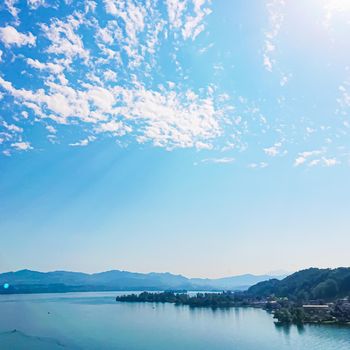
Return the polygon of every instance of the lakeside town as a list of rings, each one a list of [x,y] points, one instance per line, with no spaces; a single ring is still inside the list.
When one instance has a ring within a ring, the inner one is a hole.
[[[348,298],[338,299],[332,302],[327,302],[323,300],[310,300],[305,304],[288,300],[288,298],[276,298],[278,299],[264,300],[260,302],[253,303],[249,306],[260,306],[267,311],[272,313],[277,322],[284,324],[308,324],[306,323],[339,324],[350,325],[350,299]]]

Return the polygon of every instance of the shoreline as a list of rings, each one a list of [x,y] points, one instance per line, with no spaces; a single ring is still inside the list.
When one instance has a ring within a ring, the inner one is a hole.
[[[283,298],[275,300],[259,300],[244,296],[240,293],[229,292],[213,293],[201,293],[191,296],[186,293],[167,292],[157,293],[142,292],[138,295],[134,294],[116,296],[116,302],[145,303],[169,303],[178,306],[182,305],[192,308],[206,308],[217,309],[240,308],[259,308],[271,314],[275,320],[275,324],[288,325],[294,325],[313,324],[350,326],[350,313],[342,311],[340,307],[344,301],[337,300],[335,303],[319,305],[301,305],[290,302],[287,298]]]

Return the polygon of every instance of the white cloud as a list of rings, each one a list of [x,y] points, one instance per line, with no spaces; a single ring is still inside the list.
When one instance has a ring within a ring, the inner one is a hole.
[[[36,37],[31,33],[26,34],[18,32],[17,29],[11,26],[7,26],[5,27],[1,27],[0,30],[0,39],[4,44],[7,48],[13,45],[18,46],[23,46],[25,45],[34,46],[36,42]]]
[[[155,91],[146,89],[140,84],[135,82],[136,87],[128,89],[117,85],[110,89],[94,86],[90,84],[84,84],[84,90],[78,90],[49,81],[47,83],[49,91],[45,92],[41,90],[34,91],[14,88],[11,83],[0,77],[0,85],[16,99],[20,100],[26,106],[31,109],[41,118],[49,118],[59,123],[67,124],[74,118],[84,122],[95,124],[94,129],[100,132],[113,132],[117,134],[131,133],[133,123],[137,125],[136,136],[137,141],[142,143],[151,141],[154,145],[170,149],[179,147],[183,148],[194,147],[200,149],[213,147],[211,141],[222,134],[221,122],[225,111],[216,106],[216,102],[208,90],[207,96],[201,97],[192,93],[179,94],[172,90]],[[117,114],[124,120],[114,121]]]
[[[187,0],[182,0],[184,1],[178,0],[168,0],[166,1],[167,5],[167,8],[169,20],[170,25],[175,28],[180,28],[182,25],[182,17],[186,8],[187,4]]]
[[[41,28],[44,35],[51,41],[51,45],[47,48],[47,52],[53,54],[60,55],[64,55],[68,59],[67,64],[69,64],[74,58],[79,57],[85,62],[87,62],[89,58],[89,51],[85,50],[81,37],[75,32],[80,26],[83,22],[82,18],[78,14],[74,16],[72,15],[67,17],[66,21],[55,19],[49,24],[51,25],[41,24]]]
[[[297,158],[296,158],[294,162],[294,166],[299,166],[303,164],[307,164],[309,166],[314,166],[320,164],[321,162],[325,165],[327,166],[328,162],[332,163],[332,159],[328,159],[324,157],[320,159],[317,157],[325,153],[325,149],[321,149],[323,150],[306,151],[299,153]]]
[[[336,158],[332,158],[322,157],[318,159],[315,159],[311,160],[308,164],[309,167],[313,167],[319,165],[321,165],[325,167],[331,167],[336,165],[340,163],[339,162]]]
[[[17,0],[5,0],[4,3],[7,8],[7,9],[14,18],[15,18],[17,22],[18,20],[19,9],[14,5],[19,1]]]
[[[32,9],[36,9],[42,6],[47,6],[47,5],[45,0],[27,0],[28,7],[30,7]]]
[[[209,2],[205,0],[182,0],[166,0],[169,23],[170,28],[174,30],[181,30],[181,33],[184,39],[190,39],[195,40],[198,35],[206,28],[203,22],[206,16],[213,12],[207,7],[203,7]],[[186,15],[186,11],[190,8],[193,8],[194,15]]]
[[[326,0],[324,3],[323,7],[324,11],[324,19],[323,23],[326,28],[330,28],[335,15],[340,14],[346,12],[350,12],[350,5],[349,1],[345,0]]]
[[[98,133],[109,132],[115,134],[113,135],[121,136],[125,135],[127,133],[132,131],[131,127],[124,125],[122,122],[113,120],[112,121],[105,123],[100,123],[94,130]]]
[[[268,163],[264,162],[261,162],[257,163],[251,163],[247,166],[252,169],[262,168],[266,168],[268,165]]]
[[[344,117],[334,135],[325,120],[323,129],[317,123],[319,119],[307,120],[307,116],[292,118],[287,109],[281,110],[291,101],[288,89],[285,96],[276,96],[277,106],[273,113],[261,112],[261,104],[266,104],[263,96],[255,101],[236,95],[228,96],[217,79],[206,81],[211,76],[206,74],[199,81],[194,74],[197,69],[186,58],[186,53],[191,52],[196,56],[212,48],[210,55],[200,56],[201,60],[210,59],[207,67],[222,70],[222,62],[233,53],[222,49],[221,44],[203,33],[210,10],[211,0],[166,0],[160,9],[158,1],[104,0],[106,14],[100,19],[100,8],[93,13],[96,3],[86,0],[76,3],[68,0],[63,3],[71,5],[56,17],[45,17],[21,27],[14,24],[0,29],[0,38],[7,47],[17,45],[35,45],[34,28],[41,28],[37,44],[38,48],[15,55],[8,49],[1,59],[7,61],[0,79],[0,96],[6,97],[1,101],[5,107],[11,104],[11,113],[4,115],[9,125],[22,129],[39,122],[45,128],[50,140],[65,140],[59,134],[70,128],[78,131],[78,135],[91,135],[100,138],[105,137],[150,144],[168,149],[193,147],[198,150],[212,150],[221,151],[222,158],[212,158],[224,163],[232,158],[223,155],[247,150],[260,152],[262,159],[284,155],[290,143],[309,142],[299,146],[313,149],[333,140],[328,149],[337,147],[337,141],[349,124],[347,114],[350,103],[349,85],[346,80],[340,85],[338,103]],[[292,75],[282,73],[276,62],[279,37],[284,20],[285,2],[280,0],[268,0],[268,26],[264,33],[263,56],[265,69],[276,72],[281,86],[287,84]],[[315,166],[331,166],[334,162],[333,157],[322,153],[310,155],[306,152],[302,152],[290,160],[296,165]],[[13,138],[2,141],[2,147],[7,147],[16,141],[22,142],[18,131],[6,129]],[[13,61],[14,70],[19,66],[22,79],[11,80],[12,76],[7,70]],[[24,5],[21,9],[21,18],[41,15],[41,11],[34,12]],[[78,136],[71,145],[83,147],[93,140],[82,136]],[[43,0],[27,0],[28,7],[48,6]],[[255,163],[245,164],[252,168],[263,168],[268,164],[257,159]],[[16,34],[9,38],[6,27]],[[16,0],[6,2],[16,8]],[[268,143],[272,140],[281,140],[281,143]],[[201,40],[192,43],[201,34]],[[230,105],[236,101],[235,109]],[[56,128],[59,123],[66,126]],[[202,41],[206,46],[201,49]]]
[[[54,127],[50,125],[47,125],[46,128],[48,132],[49,130],[49,133],[54,134],[58,133],[57,132],[57,129]]]
[[[101,39],[104,43],[112,44],[114,40],[113,35],[113,33],[107,28],[98,28],[97,37]]]
[[[125,22],[126,26],[126,31],[131,42],[131,43],[136,44],[137,42],[137,32],[143,31],[145,23],[144,22],[144,18],[146,14],[145,9],[141,6],[137,6],[131,2],[128,2],[128,8],[127,15],[122,16]]]
[[[220,120],[223,112],[214,106],[214,100],[209,96],[202,99],[190,100],[184,96],[177,94],[173,91],[160,93],[155,91],[142,89],[132,91],[128,99],[127,110],[131,118],[138,120],[142,120],[144,125],[140,127],[142,133],[138,138],[139,142],[152,141],[154,145],[168,148],[169,149],[179,147],[183,148],[192,147],[196,147],[196,142],[201,141],[210,144],[210,141],[221,134]]]
[[[4,127],[9,131],[17,133],[22,133],[23,131],[23,129],[22,128],[17,126],[13,124],[9,124],[4,121],[3,124]]]
[[[269,148],[265,148],[264,151],[267,155],[274,157],[274,156],[278,155],[279,151],[276,147],[273,146]]]
[[[71,146],[74,147],[84,147],[86,146],[91,142],[96,140],[96,137],[92,136],[89,136],[85,139],[83,139],[75,143],[68,144]]]
[[[105,88],[99,87],[90,86],[89,89],[86,94],[88,100],[93,103],[96,108],[100,111],[104,113],[112,113],[113,111],[113,107],[116,103],[116,99],[112,92]]]
[[[299,155],[305,158],[309,158],[310,157],[319,155],[323,153],[325,151],[319,150],[315,150],[313,151],[306,151],[299,153]]]
[[[282,145],[282,143],[278,142],[280,143],[276,143],[272,146],[267,148],[264,148],[264,152],[269,156],[273,157],[277,156],[280,152],[280,149]]]
[[[324,157],[323,156],[322,161],[324,165],[324,166],[329,167],[337,165],[338,163],[337,159],[333,158],[327,158]]]
[[[306,162],[306,158],[301,156],[300,156],[296,158],[294,164],[296,166],[298,166],[305,163]]]
[[[124,21],[125,25],[125,30],[127,35],[128,41],[130,45],[135,45],[138,43],[137,38],[137,32],[143,31],[145,24],[144,19],[146,14],[146,10],[142,5],[138,5],[131,1],[119,0],[118,1],[112,0],[105,0],[105,4],[106,12],[120,18]]]
[[[222,158],[217,158],[213,159],[213,162],[216,163],[222,163],[220,164],[230,163],[234,161],[234,158],[230,157],[224,157]]]
[[[32,147],[30,143],[29,142],[25,142],[21,141],[23,142],[16,142],[11,144],[11,146],[17,150],[22,151],[26,151],[32,149]]]
[[[195,40],[198,35],[205,29],[205,25],[202,23],[205,17],[211,13],[211,10],[208,8],[202,8],[203,4],[204,6],[206,2],[206,0],[193,0],[193,3],[195,16],[187,16],[182,30],[182,34],[185,40],[189,38],[193,40]]]
[[[272,72],[275,61],[273,57],[273,53],[275,52],[276,48],[275,42],[277,37],[279,33],[284,20],[284,15],[283,11],[285,4],[285,0],[272,0],[267,3],[267,8],[269,20],[269,30],[265,32],[265,41],[263,51],[263,64],[266,70]],[[282,78],[281,83],[286,83]]]
[[[264,53],[263,60],[263,64],[266,69],[271,72],[272,70],[273,65],[272,60],[270,57],[265,54]]]
[[[14,134],[10,132],[10,133],[6,130],[1,132],[0,133],[0,144],[2,144],[13,139]]]
[[[315,160],[311,160],[308,165],[311,167],[317,166],[320,162],[320,159],[313,159]]]
[[[108,81],[116,81],[117,79],[117,74],[116,72],[111,70],[112,69],[106,69],[108,70],[104,71],[103,75],[105,80]]]
[[[26,106],[30,108],[41,118],[50,118],[59,123],[67,124],[72,117],[87,122],[96,124],[95,130],[102,132],[128,133],[132,130],[131,125],[127,126],[116,121],[107,121],[113,116],[119,115],[130,124],[138,123],[137,138],[140,143],[151,141],[155,146],[165,147],[169,149],[179,147],[211,148],[211,141],[222,133],[220,122],[224,111],[215,106],[215,100],[209,95],[201,99],[195,94],[188,94],[182,95],[172,91],[157,91],[147,90],[142,85],[134,89],[128,89],[117,86],[110,89],[85,84],[85,90],[78,90],[51,82],[46,82],[51,91],[47,93],[41,90],[35,91],[14,88],[11,83],[0,77],[0,85],[17,99],[21,100]]]
[[[226,164],[234,162],[235,159],[231,157],[223,157],[219,158],[207,158],[200,161],[202,163],[207,163],[222,164]],[[195,163],[196,166],[199,163]]]
[[[340,93],[340,97],[337,100],[338,103],[341,109],[341,111],[346,113],[347,110],[350,106],[350,81],[346,80],[340,85],[338,89]]]
[[[287,75],[283,75],[280,80],[280,86],[282,87],[286,85],[289,81],[291,76],[291,74]]]
[[[197,141],[195,144],[195,148],[199,150],[209,150],[213,149],[213,145],[211,144],[206,143],[201,141]]]
[[[35,59],[36,60],[30,59],[32,58],[27,58],[27,64],[34,68],[41,70],[48,70],[55,74],[63,73],[61,72],[64,70],[64,66],[57,64],[49,62],[47,63],[43,63]]]
[[[114,0],[104,0],[106,12],[113,15],[116,15],[118,12],[116,5]]]
[[[21,100],[25,106],[32,109],[36,115],[42,118],[50,118],[60,123],[66,124],[69,122],[68,118],[77,118],[87,122],[95,122],[101,119],[107,119],[103,115],[99,115],[98,112],[103,112],[111,110],[111,100],[113,100],[113,95],[108,91],[98,87],[90,89],[86,91],[79,91],[67,86],[61,85],[48,81],[46,85],[50,88],[47,93],[42,89],[35,91],[14,88],[11,83],[0,77],[0,85],[6,90],[15,98]],[[96,112],[92,110],[93,106],[96,110]]]

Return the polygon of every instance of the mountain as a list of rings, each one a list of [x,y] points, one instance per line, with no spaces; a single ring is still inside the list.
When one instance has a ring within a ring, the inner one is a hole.
[[[0,293],[28,293],[86,291],[106,291],[129,290],[178,290],[182,289],[191,290],[244,290],[253,285],[259,282],[271,279],[271,275],[256,275],[248,274],[216,279],[188,278],[181,275],[176,275],[168,273],[137,273],[125,271],[115,270],[91,274],[76,272],[62,271],[42,272],[27,270],[19,270],[19,271],[0,274],[0,286],[5,286],[9,288],[0,288]],[[276,278],[281,278],[285,276],[280,276]]]
[[[334,269],[325,269],[311,268],[294,273],[281,280],[276,279],[272,279],[258,283],[248,289],[247,293],[253,296],[257,296],[264,297],[272,295],[272,294],[279,297],[287,297],[291,299],[301,300],[322,299],[332,299],[345,297],[350,295],[350,268],[342,267]]]
[[[243,275],[239,275],[230,277],[226,277],[217,279],[204,279],[196,278],[190,279],[193,285],[197,286],[197,288],[225,290],[239,289],[240,290],[246,289],[250,286],[254,285],[257,283],[271,279],[272,275],[259,275],[245,274]],[[285,277],[286,276],[277,276],[279,277],[273,276],[278,279]]]

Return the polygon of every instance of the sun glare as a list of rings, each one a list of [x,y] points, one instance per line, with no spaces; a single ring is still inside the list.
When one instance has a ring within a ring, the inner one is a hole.
[[[325,2],[325,5],[326,9],[333,11],[340,12],[349,11],[350,9],[350,1],[348,0],[329,0]]]

